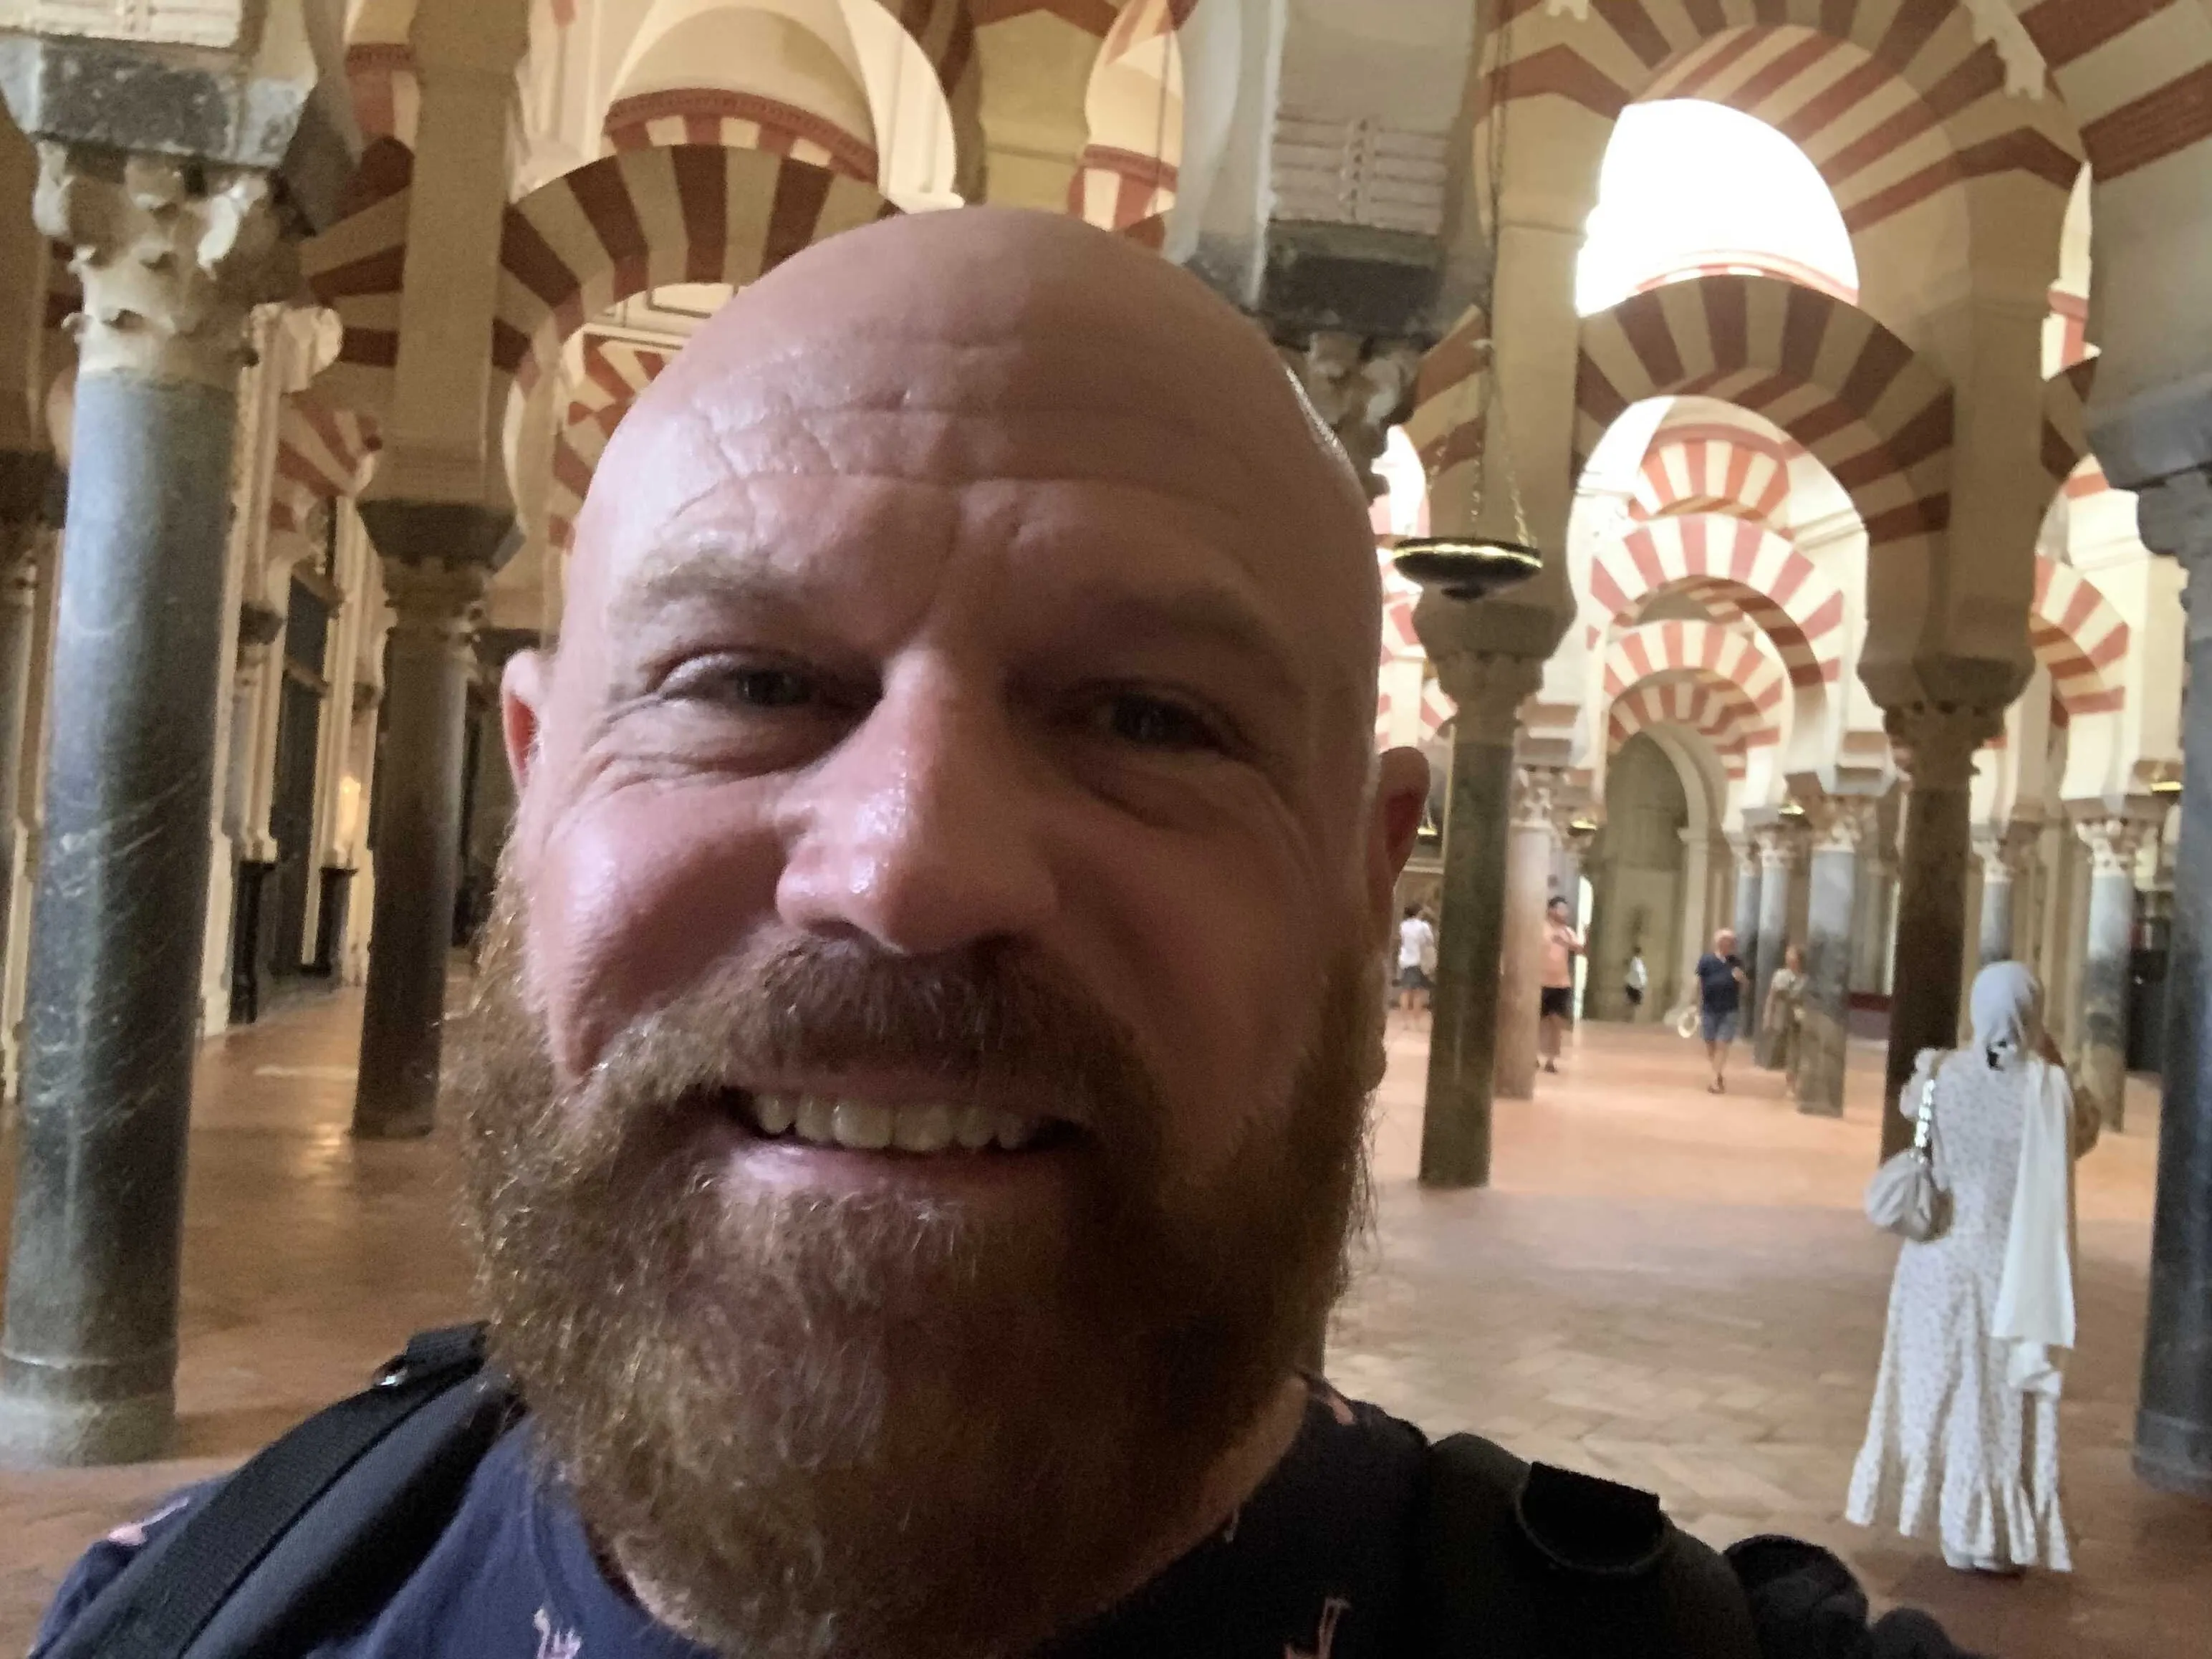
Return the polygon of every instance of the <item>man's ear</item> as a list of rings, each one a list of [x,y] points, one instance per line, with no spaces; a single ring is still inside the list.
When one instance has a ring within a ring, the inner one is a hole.
[[[1369,831],[1368,874],[1371,916],[1378,937],[1387,934],[1394,911],[1396,883],[1417,840],[1429,795],[1431,769],[1419,750],[1401,748],[1380,756]]]
[[[526,788],[537,760],[542,702],[546,689],[546,657],[538,650],[523,650],[511,658],[504,670],[501,686],[501,713],[504,744],[518,793]]]

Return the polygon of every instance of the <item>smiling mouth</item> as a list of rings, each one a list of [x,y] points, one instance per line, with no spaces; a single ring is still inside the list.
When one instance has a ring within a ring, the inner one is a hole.
[[[1071,1127],[1056,1120],[1028,1116],[972,1103],[921,1103],[891,1105],[823,1095],[746,1091],[735,1097],[738,1117],[765,1140],[865,1152],[895,1152],[921,1156],[1033,1152],[1058,1143]]]

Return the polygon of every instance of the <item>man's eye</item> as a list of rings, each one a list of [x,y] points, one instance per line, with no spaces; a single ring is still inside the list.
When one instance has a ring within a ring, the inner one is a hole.
[[[1223,746],[1220,737],[1203,714],[1172,700],[1136,693],[1121,693],[1108,700],[1100,714],[1101,725],[1116,739],[1142,747],[1173,750],[1218,750]]]
[[[814,700],[815,689],[805,678],[791,671],[774,668],[739,669],[728,677],[733,699],[748,706],[766,708],[785,708],[800,706]]]
[[[800,708],[820,702],[820,689],[811,677],[801,672],[780,665],[734,663],[726,660],[702,660],[683,667],[670,675],[664,687],[666,695],[681,700],[708,702],[747,709],[778,710]]]

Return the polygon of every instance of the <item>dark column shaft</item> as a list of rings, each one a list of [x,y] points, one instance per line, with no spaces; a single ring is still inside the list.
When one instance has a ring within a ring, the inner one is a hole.
[[[417,596],[395,575],[392,597],[399,617],[391,636],[384,748],[375,785],[375,895],[354,1131],[365,1138],[401,1138],[426,1134],[433,1125],[440,1070],[446,975],[456,895],[467,689],[471,666],[463,617],[465,605],[441,593]]]
[[[1510,742],[1488,741],[1478,732],[1462,735],[1454,747],[1447,822],[1443,885],[1420,1171],[1423,1184],[1444,1187],[1486,1186],[1490,1174],[1494,1073],[1505,898],[1505,873],[1515,753]]]
[[[1810,895],[1805,963],[1807,983],[1800,1036],[1798,1097],[1800,1111],[1811,1115],[1837,1116],[1844,1110],[1848,1042],[1852,920],[1856,911],[1860,825],[1867,809],[1856,801],[1831,804],[1830,814],[1852,817],[1814,848],[1810,866]]]
[[[2207,537],[2191,562],[2191,695],[2184,710],[2185,775],[2180,837],[2176,854],[2157,1182],[2148,1320],[2134,1455],[2137,1474],[2159,1487],[2212,1499],[2212,537]]]
[[[234,393],[209,386],[106,372],[80,380],[52,683],[55,711],[46,781],[46,826],[30,959],[21,1141],[0,1364],[0,1446],[40,1461],[113,1461],[154,1455],[166,1444],[173,1414],[185,1158],[206,903]]]
[[[1963,985],[1967,861],[1971,852],[1970,785],[1973,751],[1984,728],[1997,725],[1994,716],[1974,720],[1972,711],[1928,712],[1919,718],[1918,747],[1900,752],[1911,776],[1899,850],[1900,878],[1881,1147],[1884,1158],[1910,1144],[1912,1125],[1899,1115],[1898,1100],[1923,1048],[1949,1049],[1956,1045]]]
[[[1747,1035],[1756,1033],[1755,1052],[1759,1064],[1771,1066],[1775,1061],[1775,1034],[1765,1027],[1765,1000],[1774,975],[1783,967],[1789,939],[1792,865],[1791,852],[1779,835],[1771,832],[1762,836],[1759,915],[1755,957],[1746,958],[1753,971],[1751,1003],[1742,1024]]]

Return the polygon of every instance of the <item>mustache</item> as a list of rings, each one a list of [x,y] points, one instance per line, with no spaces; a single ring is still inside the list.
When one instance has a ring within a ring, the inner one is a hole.
[[[1008,1104],[1101,1136],[1146,1135],[1157,1126],[1158,1086],[1132,1030],[1062,969],[1035,951],[1003,940],[987,941],[954,953],[925,958],[898,957],[858,941],[794,934],[748,945],[672,998],[635,1018],[617,1035],[576,1088],[620,1121],[674,1120],[732,1095],[809,1079],[888,1073],[927,1079],[951,1103]],[[519,967],[520,929],[497,924],[487,953]]]

